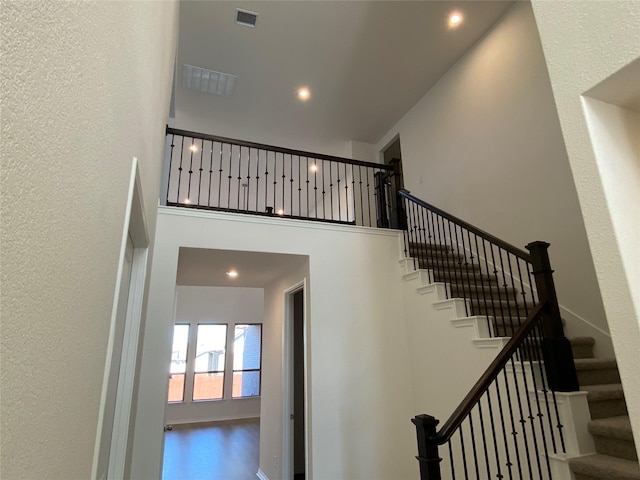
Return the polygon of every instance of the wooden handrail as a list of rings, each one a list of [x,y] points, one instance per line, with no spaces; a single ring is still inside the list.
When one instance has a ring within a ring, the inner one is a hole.
[[[383,164],[350,159],[341,157],[327,155],[275,146],[271,145],[252,142],[190,131],[178,129],[166,126],[166,134],[171,134],[223,143],[235,145],[243,147],[259,149],[298,156],[330,161],[384,170],[392,172],[394,169],[392,165]]]
[[[410,194],[409,190],[403,189],[397,193],[401,196],[449,220],[455,223],[465,229],[485,239],[501,248],[502,248],[525,261],[531,263],[531,256],[526,252],[462,220]]]
[[[455,410],[437,433],[435,437],[430,439],[438,445],[441,445],[447,442],[455,432],[496,378],[533,328],[543,311],[547,306],[547,302],[536,305],[527,318],[498,355]]]

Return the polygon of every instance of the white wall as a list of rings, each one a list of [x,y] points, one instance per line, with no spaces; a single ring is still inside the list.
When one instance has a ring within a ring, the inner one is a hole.
[[[178,286],[176,290],[176,306],[175,323],[189,323],[193,329],[200,323],[225,323],[232,332],[235,324],[254,323],[263,323],[264,289],[253,288]],[[260,416],[260,398],[232,399],[230,395],[232,386],[231,376],[226,374],[224,391],[227,397],[221,400],[192,402],[187,399],[182,403],[171,403],[167,405],[165,420],[166,424],[189,423],[244,418],[251,418]],[[232,345],[227,344],[227,358],[231,358]]]
[[[578,201],[555,108],[543,53],[529,2],[516,2],[498,22],[377,144],[380,151],[399,133],[401,143],[405,185],[414,195],[499,237],[520,248],[537,239],[551,242],[550,254],[560,302],[565,309],[562,314],[571,323],[580,323],[579,331],[598,337],[598,346],[605,351],[609,341],[606,333],[608,329]],[[579,322],[580,317],[593,324]]]
[[[110,324],[133,155],[139,159],[147,224],[152,242],[163,155],[163,130],[168,112],[177,28],[177,4],[173,2],[3,2],[1,7],[2,95],[2,340],[2,478],[90,479]]]
[[[265,332],[263,347],[264,367],[265,377],[271,379],[263,384],[263,397],[261,409],[260,455],[259,468],[271,479],[283,478],[283,452],[284,431],[289,425],[285,425],[283,420],[284,396],[284,356],[283,352],[285,304],[285,291],[309,278],[309,262],[305,261],[291,271],[266,285],[265,292],[265,318],[268,326]],[[307,288],[305,299],[307,310],[305,314],[309,318],[309,288]],[[312,427],[308,422],[306,426],[308,435]],[[310,382],[310,372],[307,372],[306,382]],[[307,409],[311,407],[310,399],[307,399]]]
[[[635,180],[616,175],[611,167],[620,160],[617,156],[606,160],[606,174],[601,170],[600,144],[604,141],[603,132],[590,132],[581,95],[640,57],[640,1],[591,2],[550,2],[534,0],[533,5],[549,71],[555,99],[570,163],[578,193],[613,341],[635,438],[640,438],[640,365],[637,354],[640,343],[640,316],[634,305],[633,295],[637,287],[632,287],[625,272],[625,263],[634,259],[624,257],[624,241],[615,225],[627,209],[611,201],[608,176],[613,174],[626,192]],[[636,441],[636,448],[640,450],[640,442]],[[637,81],[632,84],[638,91]]]
[[[402,321],[402,294],[399,276],[388,274],[397,271],[398,232],[225,214],[219,214],[161,208],[156,233],[158,239],[151,278],[147,328],[145,332],[140,403],[145,408],[139,411],[135,437],[145,439],[134,447],[134,478],[159,478],[162,453],[162,433],[167,383],[166,364],[169,357],[175,286],[179,247],[185,247],[281,253],[308,256],[308,316],[310,324],[311,403],[313,407],[310,423],[313,466],[311,479],[319,480],[340,478],[359,479],[416,478],[415,433],[409,419],[413,416],[405,330]],[[265,359],[262,404],[262,432],[273,432],[265,439],[270,458],[261,457],[261,468],[270,479],[280,478],[282,456],[281,415],[272,416],[270,412],[282,411],[278,393],[281,389],[281,363],[274,359],[282,341],[282,332],[264,332]],[[265,312],[274,322],[283,321],[277,302],[288,280],[300,279],[301,271],[292,271],[291,275],[265,293]]]

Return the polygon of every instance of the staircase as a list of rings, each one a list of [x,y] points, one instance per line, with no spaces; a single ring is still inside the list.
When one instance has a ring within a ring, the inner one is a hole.
[[[589,337],[570,338],[580,389],[586,391],[591,419],[588,424],[588,430],[594,440],[596,454],[573,458],[569,462],[569,467],[575,480],[640,480],[640,469],[621,383],[615,359],[595,359],[593,353],[594,339]],[[495,276],[490,275],[477,265],[468,265],[449,245],[413,242],[409,242],[407,254],[415,269],[429,270],[431,281],[446,283],[450,298],[463,298],[467,300],[467,315],[472,316],[487,316],[492,337],[510,337],[526,317],[526,313],[533,306],[520,300],[517,289],[500,285]]]
[[[593,355],[594,339],[587,337],[571,339],[580,388],[588,393],[587,397],[592,420],[588,424],[588,429],[594,440],[597,454],[574,458],[569,461],[570,468],[575,476],[575,480],[602,480],[606,479],[627,480],[640,480],[640,469],[621,383],[615,359],[596,359]]]

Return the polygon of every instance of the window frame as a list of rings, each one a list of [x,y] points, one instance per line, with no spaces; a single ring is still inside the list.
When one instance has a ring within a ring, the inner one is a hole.
[[[233,327],[234,334],[233,338],[234,342],[232,355],[233,357],[231,365],[231,399],[236,400],[241,399],[260,398],[262,391],[262,376],[263,344],[263,323],[254,322],[250,323],[234,323]],[[238,325],[255,326],[260,326],[260,341],[259,364],[259,369],[246,369],[236,370],[234,367],[233,361],[235,361],[235,330]],[[258,393],[257,395],[233,397],[233,386],[234,374],[237,372],[251,372],[255,371],[259,372]]]
[[[175,326],[188,326],[187,335],[187,343],[185,355],[185,368],[183,373],[172,373],[170,367],[169,372],[169,387],[171,380],[171,375],[183,375],[182,394],[182,400],[178,401],[171,401],[168,399],[169,393],[169,388],[167,388],[167,404],[184,404],[186,395],[186,389],[188,373],[188,367],[190,347],[190,341],[192,330],[192,325],[187,322],[177,322],[173,324],[172,341],[172,350],[171,355],[173,355],[173,342],[175,335]],[[170,363],[171,361],[174,359],[170,359]]]
[[[228,350],[229,352],[228,345],[230,327],[230,323],[218,322],[197,322],[195,330],[194,343],[193,347],[194,349],[192,361],[191,376],[191,399],[187,402],[183,401],[182,403],[190,403],[213,402],[225,400],[225,395],[226,391],[225,386],[225,382],[229,359]],[[198,330],[201,325],[221,326],[225,326],[224,347],[224,366],[222,371],[195,371],[195,365],[197,354]],[[213,373],[222,373],[222,393],[220,398],[195,399],[194,396],[196,376],[199,374],[210,374]],[[190,361],[188,357],[187,362]]]

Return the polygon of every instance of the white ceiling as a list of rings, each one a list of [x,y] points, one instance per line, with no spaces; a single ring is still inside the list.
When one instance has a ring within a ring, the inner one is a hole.
[[[272,281],[286,273],[298,268],[307,261],[307,256],[256,252],[234,251],[191,248],[181,248],[179,254],[177,278],[176,285],[230,287],[248,287],[263,288]],[[238,277],[234,279],[227,276],[226,272],[234,268],[238,273]]]
[[[263,132],[265,137],[282,138],[314,138],[315,144],[352,140],[376,143],[510,6],[510,1],[188,1],[182,0],[178,60],[177,109],[182,98],[195,118],[221,118],[225,125],[243,126],[246,131]],[[182,67],[184,63],[239,76],[230,98],[181,89]],[[235,24],[236,7],[259,13],[256,28],[251,28]],[[448,29],[447,16],[456,9],[464,15],[464,23],[456,29]],[[311,88],[312,98],[304,104],[297,100],[296,91],[302,84]]]

